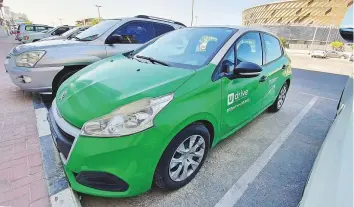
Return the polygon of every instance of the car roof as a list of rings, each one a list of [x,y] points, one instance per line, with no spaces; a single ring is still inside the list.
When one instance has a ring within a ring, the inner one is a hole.
[[[225,28],[236,29],[239,31],[237,32],[245,33],[251,31],[256,31],[263,32],[267,33],[272,34],[272,35],[277,37],[277,35],[276,34],[272,32],[268,29],[264,27],[247,26],[233,25],[208,25],[204,26],[195,26],[195,28]],[[192,27],[186,27],[189,28],[194,28]]]

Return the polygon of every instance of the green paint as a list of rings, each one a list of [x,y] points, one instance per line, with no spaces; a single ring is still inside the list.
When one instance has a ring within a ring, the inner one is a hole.
[[[138,195],[151,189],[155,169],[164,150],[176,134],[191,123],[202,120],[211,123],[214,129],[214,137],[212,146],[233,133],[257,116],[273,103],[281,87],[291,76],[291,67],[281,71],[282,64],[289,65],[289,59],[286,55],[281,58],[263,67],[262,74],[256,78],[229,79],[225,77],[215,81],[210,80],[217,65],[209,64],[197,70],[193,70],[169,67],[156,64],[146,64],[120,56],[109,58],[90,65],[67,80],[58,91],[57,104],[61,115],[74,126],[81,128],[85,122],[106,114],[123,105],[148,97],[157,97],[174,92],[174,99],[154,118],[154,127],[132,135],[114,138],[102,138],[79,136],[67,164],[64,168],[73,189],[82,193],[110,197],[122,197]],[[127,192],[111,192],[98,190],[86,187],[77,183],[73,174],[81,171],[98,171],[112,173],[130,184]],[[262,75],[269,75],[267,81],[260,84],[259,80]],[[65,90],[67,93],[63,100],[59,101],[60,96]]]

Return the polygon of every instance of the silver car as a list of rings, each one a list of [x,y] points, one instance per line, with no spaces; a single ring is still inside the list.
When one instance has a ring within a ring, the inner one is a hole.
[[[80,27],[75,27],[64,33],[60,35],[44,38],[38,41],[43,41],[56,40],[67,39],[71,39],[75,37],[82,32],[88,29],[91,26],[78,26]]]
[[[57,40],[32,43],[18,46],[14,48],[6,58],[5,63],[5,67],[12,80],[12,82],[23,90],[44,93],[51,93],[55,94],[58,88],[66,79],[79,70],[92,63],[120,53],[133,50],[150,40],[165,33],[186,26],[181,23],[170,20],[142,15],[134,17],[110,20],[106,20],[96,25],[81,33],[71,40]]]

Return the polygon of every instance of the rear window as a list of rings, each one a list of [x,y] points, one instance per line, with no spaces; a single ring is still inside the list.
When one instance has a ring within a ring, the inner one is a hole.
[[[163,24],[155,23],[153,23],[153,24],[155,31],[155,35],[158,36],[159,36],[166,33],[174,30],[174,28],[172,26]]]

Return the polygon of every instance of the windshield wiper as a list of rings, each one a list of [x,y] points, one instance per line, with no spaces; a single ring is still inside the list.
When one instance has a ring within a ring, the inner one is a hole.
[[[148,60],[153,63],[157,63],[165,66],[169,66],[169,64],[165,62],[158,60],[155,59],[151,57],[147,57],[139,55],[138,55],[135,57]]]

